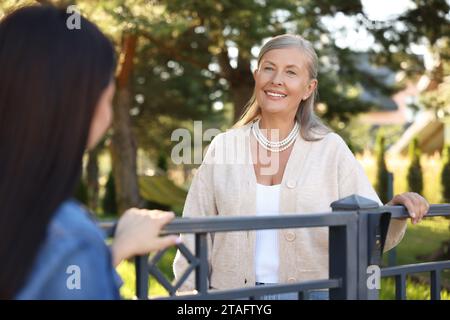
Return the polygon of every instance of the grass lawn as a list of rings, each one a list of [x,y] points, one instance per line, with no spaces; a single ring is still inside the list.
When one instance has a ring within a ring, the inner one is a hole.
[[[450,220],[446,219],[443,217],[435,217],[423,219],[421,223],[417,225],[412,225],[409,221],[407,231],[403,239],[397,247],[397,263],[398,265],[422,262],[427,262],[427,260],[418,260],[417,256],[426,255],[438,249],[441,243],[450,238],[449,224]]]
[[[425,256],[437,250],[442,242],[449,239],[449,220],[442,217],[437,217],[433,218],[426,218],[418,225],[413,225],[408,222],[408,228],[404,238],[397,247],[397,265],[401,265],[424,262],[429,262],[429,260],[423,258],[419,259],[420,256]],[[429,273],[415,275],[420,278],[423,283],[414,283],[407,280],[407,299],[419,300],[430,299],[429,284]],[[394,299],[395,295],[395,283],[392,277],[387,279],[382,279],[380,297],[382,299]],[[449,286],[450,284],[450,271],[448,270],[442,274],[442,282]],[[450,300],[450,291],[443,290],[441,294],[442,299]],[[387,253],[384,256],[384,265],[387,265]]]

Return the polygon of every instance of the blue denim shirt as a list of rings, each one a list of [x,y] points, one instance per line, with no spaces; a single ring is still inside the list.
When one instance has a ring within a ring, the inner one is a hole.
[[[111,252],[104,242],[104,234],[95,224],[87,212],[76,202],[72,200],[63,203],[56,211],[48,227],[47,235],[39,251],[25,285],[17,294],[16,299],[120,299],[119,289],[122,283],[112,264]]]

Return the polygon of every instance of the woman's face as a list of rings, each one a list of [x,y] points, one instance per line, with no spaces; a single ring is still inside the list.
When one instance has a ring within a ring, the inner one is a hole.
[[[254,72],[256,100],[262,111],[263,115],[274,114],[286,116],[286,118],[294,117],[301,101],[307,99],[312,93],[318,84],[316,79],[311,80],[307,68],[308,61],[303,53],[297,48],[283,48],[268,51],[261,59],[258,69]]]
[[[101,95],[98,103],[95,110],[90,129],[87,146],[89,150],[95,147],[96,145],[103,136],[109,127],[112,121],[113,112],[112,111],[112,103],[115,91],[115,84],[113,80],[111,82]]]

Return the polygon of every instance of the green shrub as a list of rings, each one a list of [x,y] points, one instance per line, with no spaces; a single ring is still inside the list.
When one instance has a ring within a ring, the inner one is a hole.
[[[380,198],[383,203],[387,203],[390,199],[388,199],[388,172],[385,160],[385,138],[383,133],[380,129],[377,135],[375,148],[376,164],[377,171],[375,188]]]
[[[415,192],[421,194],[423,190],[423,175],[421,166],[420,162],[421,152],[418,143],[418,139],[415,137],[409,147],[410,165],[408,169],[407,180],[408,181],[409,191]]]
[[[168,167],[167,156],[165,154],[161,152],[158,157],[157,164],[158,168],[162,170],[163,172],[167,173]]]
[[[85,205],[88,205],[88,191],[87,186],[83,179],[81,178],[79,181],[75,190],[74,198]]]
[[[450,145],[445,145],[443,149],[441,176],[442,198],[442,202],[445,203],[450,203]]]
[[[445,203],[450,203],[450,145],[446,144],[444,147],[442,159],[441,179],[442,197],[442,202]],[[447,255],[450,250],[448,245],[447,246]],[[450,244],[450,241],[447,241],[447,243]],[[450,217],[447,217],[447,219],[450,219]],[[450,230],[450,224],[449,226],[449,232]],[[443,245],[446,246],[445,242]]]
[[[108,180],[105,187],[105,192],[104,197],[102,201],[102,205],[103,211],[106,214],[114,214],[116,215],[118,213],[116,197],[115,185],[113,172],[111,171],[109,175]]]

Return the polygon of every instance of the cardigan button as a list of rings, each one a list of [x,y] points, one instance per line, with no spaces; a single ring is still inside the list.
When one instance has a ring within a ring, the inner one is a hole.
[[[298,183],[294,180],[289,180],[287,183],[287,187],[291,189],[295,188],[297,184]]]
[[[289,232],[286,232],[285,237],[286,240],[290,242],[294,241],[296,237],[295,233],[291,231],[287,231]]]
[[[296,278],[294,277],[289,277],[288,279],[288,283],[295,283],[296,282]]]

